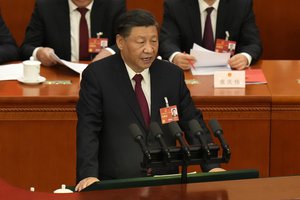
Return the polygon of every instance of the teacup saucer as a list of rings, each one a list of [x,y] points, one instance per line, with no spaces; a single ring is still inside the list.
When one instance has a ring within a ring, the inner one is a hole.
[[[35,84],[39,84],[47,80],[46,79],[46,78],[42,76],[39,76],[37,81],[32,81],[24,80],[24,77],[19,77],[17,80],[22,83],[27,84],[32,84],[30,85]]]

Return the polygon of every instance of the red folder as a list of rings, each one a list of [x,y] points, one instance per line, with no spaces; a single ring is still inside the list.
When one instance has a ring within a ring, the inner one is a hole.
[[[245,69],[246,77],[246,84],[266,84],[267,82],[266,80],[263,72],[262,69],[247,69],[246,71]]]

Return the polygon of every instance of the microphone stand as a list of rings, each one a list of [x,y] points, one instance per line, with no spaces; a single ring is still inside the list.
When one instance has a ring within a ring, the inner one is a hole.
[[[207,144],[205,148],[203,145],[197,145],[189,146],[187,151],[185,145],[181,145],[181,147],[168,147],[170,155],[166,156],[164,148],[154,149],[150,149],[146,152],[151,155],[144,155],[143,162],[141,162],[141,167],[145,169],[153,168],[151,169],[167,167],[165,166],[177,167],[182,166],[181,177],[181,183],[184,184],[188,183],[187,171],[187,167],[190,165],[213,164],[229,163],[231,153],[228,144],[224,142],[222,142],[226,144],[226,149],[222,144],[222,156],[219,156],[219,152],[220,148],[218,144],[212,143]],[[207,159],[206,152],[209,151],[210,153]]]
[[[225,160],[223,156],[219,158],[218,154],[220,147],[216,144],[209,144],[208,146],[211,153],[211,156],[209,160],[203,157],[203,153],[205,150],[200,145],[196,145],[190,146],[190,153],[192,154],[188,158],[186,152],[183,151],[181,147],[169,147],[171,157],[167,160],[162,148],[153,149],[149,149],[151,157],[150,161],[145,155],[142,163],[141,164],[142,169],[153,168],[162,168],[167,166],[182,167],[181,176],[181,183],[184,184],[188,183],[187,168],[191,165],[199,165],[205,163],[224,163]]]
[[[185,159],[183,162],[181,176],[181,184],[187,184],[188,183],[187,180],[187,173],[188,161]]]

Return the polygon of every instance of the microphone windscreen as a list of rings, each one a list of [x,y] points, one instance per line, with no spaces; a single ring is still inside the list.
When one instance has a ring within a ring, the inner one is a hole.
[[[176,136],[179,132],[180,135],[182,132],[182,131],[177,122],[173,121],[174,122],[171,122],[168,124],[170,132],[172,133],[172,135],[176,137]]]
[[[203,130],[199,123],[196,119],[194,119],[189,122],[189,126],[191,130],[192,133],[195,134],[200,132],[203,133]]]
[[[159,135],[163,135],[163,134],[162,130],[157,122],[151,122],[150,126],[150,130],[154,137],[158,136]]]
[[[209,126],[210,126],[214,134],[218,133],[216,132],[221,132],[222,133],[223,132],[221,127],[216,119],[211,119],[209,122]]]
[[[143,134],[141,130],[137,125],[137,124],[134,123],[129,125],[129,129],[133,137],[136,138],[139,136],[141,136],[143,139]]]

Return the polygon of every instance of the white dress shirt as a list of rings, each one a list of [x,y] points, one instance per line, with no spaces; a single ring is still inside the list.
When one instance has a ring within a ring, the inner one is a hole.
[[[148,68],[143,71],[143,72],[139,73],[143,76],[143,80],[141,82],[142,89],[143,91],[148,104],[149,112],[151,115],[151,82],[149,68]],[[135,80],[134,82],[133,78],[137,73],[135,72],[125,63],[126,68],[130,79],[132,84],[133,90],[135,87]]]
[[[80,21],[81,15],[77,10],[78,6],[75,5],[72,1],[73,0],[68,0],[69,2],[70,23],[71,35],[71,61],[79,61],[79,46],[80,40],[79,42],[80,25]],[[93,1],[86,7],[88,10],[88,11],[85,16],[86,17],[89,33],[89,37],[91,37],[91,22],[90,18]]]
[[[202,37],[203,37],[205,25],[205,23],[207,15],[206,9],[209,7],[212,7],[214,8],[210,15],[211,17],[211,22],[214,38],[215,41],[216,37],[216,32],[217,16],[217,12],[220,0],[217,0],[210,6],[203,0],[198,0],[199,2],[199,6],[201,18]]]
[[[81,15],[77,10],[78,6],[75,5],[72,1],[73,0],[68,0],[69,7],[69,11],[71,36],[71,61],[75,61],[75,62],[79,61],[79,39],[80,25],[80,21]],[[89,11],[85,15],[87,22],[89,34],[90,37],[91,35],[91,24],[90,20],[91,10],[93,5],[93,1],[86,7]],[[33,57],[37,60],[36,54],[39,48],[41,48],[42,47],[37,47],[33,52]]]
[[[204,0],[198,0],[199,7],[201,19],[201,25],[202,37],[204,33],[205,23],[205,22],[207,14],[206,9],[209,7],[213,7],[214,9],[211,14],[211,20],[213,32],[214,38],[216,41],[216,35],[217,17],[217,13],[219,5],[220,0],[216,0],[211,6],[207,4]],[[247,58],[249,66],[251,64],[252,58],[248,53],[243,52],[240,54],[242,54]],[[175,52],[170,56],[169,61],[172,62],[175,56],[176,55],[181,52]],[[225,39],[224,37],[223,39]]]

